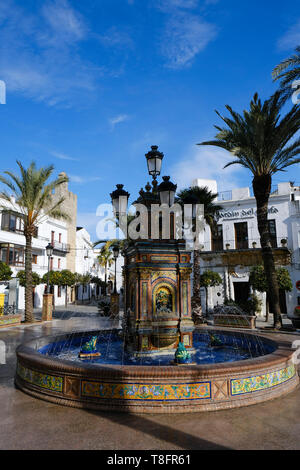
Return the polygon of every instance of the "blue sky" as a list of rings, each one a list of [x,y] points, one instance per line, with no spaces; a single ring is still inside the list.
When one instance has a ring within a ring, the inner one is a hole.
[[[223,166],[230,157],[217,149],[196,147],[195,143],[214,137],[213,125],[221,123],[213,110],[223,111],[226,103],[240,111],[245,108],[256,90],[265,99],[276,89],[271,79],[272,68],[291,53],[300,42],[300,12],[295,0],[278,1],[236,0],[29,0],[24,1],[8,0],[0,3],[0,79],[5,81],[7,88],[7,105],[0,105],[1,121],[1,170],[16,169],[15,160],[20,159],[26,166],[33,159],[39,165],[54,164],[57,172],[66,171],[70,178],[70,189],[78,194],[78,225],[86,225],[95,239],[95,211],[98,204],[109,201],[109,194],[117,183],[123,183],[133,198],[148,180],[144,155],[154,143],[165,153],[162,174],[169,174],[179,187],[188,186],[195,177],[217,179],[220,191],[251,184],[249,172],[234,166],[222,171]],[[274,181],[295,180],[300,183],[299,167],[275,176]]]

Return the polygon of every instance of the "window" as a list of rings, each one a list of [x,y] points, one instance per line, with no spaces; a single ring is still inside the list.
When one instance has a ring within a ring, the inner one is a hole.
[[[62,259],[58,258],[58,269],[60,269],[61,265],[61,260]]]
[[[58,291],[57,296],[60,297],[61,297],[61,286],[58,286],[58,290],[57,293]]]
[[[63,234],[59,233],[59,243],[63,242],[62,241],[62,235]]]
[[[235,229],[235,237],[236,249],[247,249],[248,247],[248,231],[247,222],[243,222],[239,223],[234,223]]]
[[[212,251],[222,251],[223,249],[223,228],[222,224],[218,224],[217,226],[212,229],[212,240],[211,238],[212,244]]]
[[[32,257],[32,262],[33,264],[37,264],[38,256],[35,254],[33,254]]]
[[[1,229],[6,231],[15,232],[23,234],[24,229],[23,216],[20,214],[6,211],[2,213],[2,216]]]
[[[268,229],[270,234],[271,244],[272,248],[277,248],[277,240],[276,227],[276,223],[275,219],[271,220],[268,220]]]
[[[9,265],[16,266],[23,266],[24,264],[24,248],[25,247],[12,244],[1,244],[0,247],[0,257],[1,261],[2,261]]]
[[[55,233],[54,231],[51,231],[51,244],[54,245],[54,241]]]

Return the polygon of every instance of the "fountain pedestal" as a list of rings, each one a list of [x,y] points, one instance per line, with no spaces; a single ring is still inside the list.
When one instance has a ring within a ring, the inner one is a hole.
[[[186,250],[184,241],[169,240],[165,241],[139,241],[125,250],[125,260],[124,271],[126,291],[125,307],[126,323],[126,347],[136,355],[155,355],[175,352],[179,342],[182,342],[188,350],[193,348],[192,334],[194,329],[194,323],[191,316],[191,287],[190,283],[191,267],[191,253]]]

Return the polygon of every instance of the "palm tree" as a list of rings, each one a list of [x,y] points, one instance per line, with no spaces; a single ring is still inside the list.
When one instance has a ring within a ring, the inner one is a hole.
[[[68,215],[61,210],[61,206],[64,201],[63,197],[54,203],[52,196],[53,191],[60,185],[68,181],[68,177],[62,176],[51,182],[48,181],[55,169],[52,165],[45,167],[37,168],[35,163],[32,161],[28,168],[24,168],[20,161],[17,161],[20,172],[19,176],[9,171],[4,172],[5,176],[0,175],[0,182],[4,184],[12,193],[15,199],[16,211],[23,213],[24,233],[26,241],[25,252],[25,276],[26,280],[25,293],[25,322],[34,322],[32,296],[32,238],[36,231],[36,227],[44,220],[49,217],[68,219]],[[14,203],[12,197],[5,190],[0,192],[0,197],[9,203],[9,206]]]
[[[295,50],[295,54],[284,60],[274,68],[272,73],[272,77],[274,81],[280,80],[280,91],[285,100],[289,98],[293,93],[295,91],[292,87],[293,82],[296,80],[300,80],[300,46],[297,46]]]
[[[218,133],[215,140],[204,142],[197,145],[210,145],[220,147],[232,153],[236,159],[226,164],[224,168],[234,164],[238,164],[250,170],[253,176],[252,184],[257,206],[257,221],[260,238],[263,262],[267,279],[269,295],[273,299],[274,307],[274,328],[280,328],[282,324],[279,300],[279,291],[275,268],[275,264],[268,224],[268,204],[271,188],[273,174],[299,162],[300,158],[294,158],[300,153],[300,138],[290,142],[299,129],[300,121],[300,106],[295,106],[284,116],[280,119],[280,113],[284,103],[280,92],[277,92],[262,104],[256,92],[250,103],[250,109],[241,115],[233,110],[229,105],[225,106],[231,115],[230,119],[223,116],[217,112],[218,116],[224,121],[227,127],[223,128],[216,126]]]
[[[193,186],[182,190],[178,193],[176,201],[181,205],[193,202],[196,204],[202,204],[204,207],[204,218],[209,227],[213,231],[215,225],[216,215],[222,208],[221,206],[214,203],[218,195],[217,193],[213,193],[206,187]],[[199,249],[195,249],[193,259],[193,295],[191,301],[194,319],[202,320],[201,294],[200,285],[200,260],[201,258]]]
[[[104,267],[105,273],[105,286],[107,286],[107,270],[112,264],[114,259],[113,256],[112,252],[110,248],[113,243],[112,239],[109,241],[105,242],[100,251],[100,253],[98,257],[99,263],[101,267]],[[105,287],[105,295],[107,292],[107,287]]]

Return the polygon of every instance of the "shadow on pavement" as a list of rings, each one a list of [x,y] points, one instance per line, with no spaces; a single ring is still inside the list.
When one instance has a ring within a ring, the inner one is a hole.
[[[139,431],[146,435],[148,435],[155,439],[158,439],[166,443],[164,450],[168,450],[167,443],[174,445],[183,450],[231,450],[230,448],[214,443],[164,424],[158,423],[142,415],[130,414],[122,414],[114,412],[104,412],[89,410],[85,410],[85,412],[107,419],[113,422],[113,423],[128,427],[130,433],[130,430]],[[150,441],[148,445],[145,445],[144,450],[155,449],[155,442],[152,447]],[[142,440],[148,440],[144,436]],[[179,415],[174,414],[174,418]],[[164,416],[162,415],[154,415],[157,416]]]

